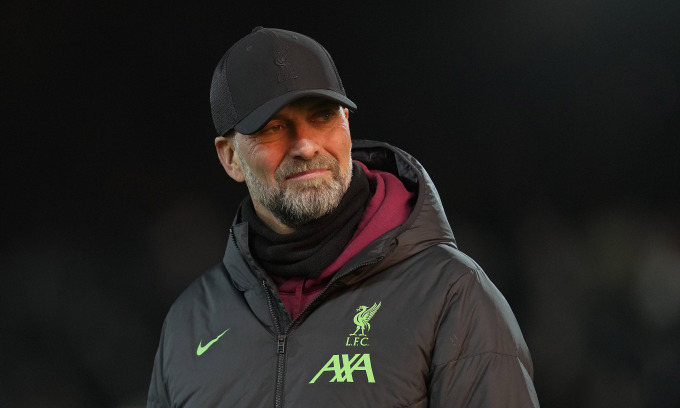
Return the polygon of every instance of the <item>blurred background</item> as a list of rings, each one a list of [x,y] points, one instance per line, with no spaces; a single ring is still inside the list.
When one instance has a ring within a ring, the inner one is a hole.
[[[4,0],[0,6],[0,124],[2,131],[0,284],[0,407],[143,407],[164,314],[182,289],[205,269],[221,260],[234,210],[247,191],[226,177],[215,156],[208,94],[213,69],[228,47],[259,24],[302,32],[320,41],[332,53],[349,95],[360,108],[350,119],[353,138],[385,140],[406,150],[422,161],[437,185],[461,249],[477,260],[505,295],[518,318],[534,359],[536,388],[543,407],[680,407],[680,2],[669,0],[538,0],[419,3],[372,2],[358,7],[336,2],[319,4],[207,1],[201,2]]]

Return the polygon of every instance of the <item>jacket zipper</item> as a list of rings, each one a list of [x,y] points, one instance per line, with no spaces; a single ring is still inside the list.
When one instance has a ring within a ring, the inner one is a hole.
[[[285,360],[286,338],[286,333],[282,332],[278,317],[275,312],[272,298],[272,294],[265,279],[262,279],[262,285],[265,291],[270,312],[277,336],[277,346],[276,350],[277,358],[277,374],[275,392],[275,408],[283,408],[283,393]],[[238,249],[238,245],[233,228],[230,228],[230,236],[235,245]]]
[[[275,408],[283,408],[283,402],[285,367],[286,340],[289,333],[296,327],[312,305],[316,303],[338,280],[364,267],[378,263],[385,257],[383,255],[361,264],[353,268],[340,276],[335,276],[329,283],[302,311],[298,316],[284,332],[281,327],[278,317],[275,311],[271,292],[264,278],[261,282],[266,294],[269,309],[277,336],[277,343],[276,348],[277,360],[275,396]]]
[[[286,340],[287,333],[282,332],[277,315],[275,312],[272,298],[272,294],[267,285],[266,280],[262,279],[262,284],[266,293],[270,314],[272,318],[278,338],[277,339],[277,349],[276,347],[277,360],[275,396],[275,408],[283,408],[283,392],[284,380],[285,362]]]

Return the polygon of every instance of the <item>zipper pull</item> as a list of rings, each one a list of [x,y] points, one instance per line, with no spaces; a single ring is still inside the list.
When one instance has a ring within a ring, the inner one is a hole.
[[[282,334],[278,336],[277,350],[277,354],[284,354],[285,352],[285,344],[286,336]]]

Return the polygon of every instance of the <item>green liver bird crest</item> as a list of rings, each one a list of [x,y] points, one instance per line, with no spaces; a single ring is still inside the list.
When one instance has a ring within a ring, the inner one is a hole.
[[[357,327],[355,331],[352,335],[365,336],[365,331],[370,330],[370,326],[369,322],[381,306],[381,302],[374,305],[369,308],[366,306],[360,306],[357,309],[358,313],[355,315],[353,320]],[[357,334],[360,330],[361,334]]]

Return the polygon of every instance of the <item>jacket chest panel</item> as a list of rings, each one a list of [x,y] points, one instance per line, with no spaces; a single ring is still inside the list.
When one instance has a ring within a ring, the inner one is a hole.
[[[230,325],[227,331],[213,330],[206,328],[186,337],[186,341],[178,342],[170,353],[172,359],[168,376],[168,388],[172,394],[172,401],[184,401],[186,407],[231,406],[232,401],[241,401],[248,407],[270,406],[273,399],[271,385],[274,381],[277,361],[274,351],[274,339],[268,331],[241,322]]]
[[[364,284],[330,298],[310,314],[303,323],[288,335],[286,349],[286,385],[285,398],[287,406],[325,406],[329,400],[337,401],[340,406],[409,406],[426,399],[428,375],[430,368],[432,350],[441,307],[441,296],[420,297],[419,304],[405,303],[403,299],[416,299],[414,291],[427,290],[416,286],[395,290],[388,279]],[[429,287],[430,294],[438,289]]]

